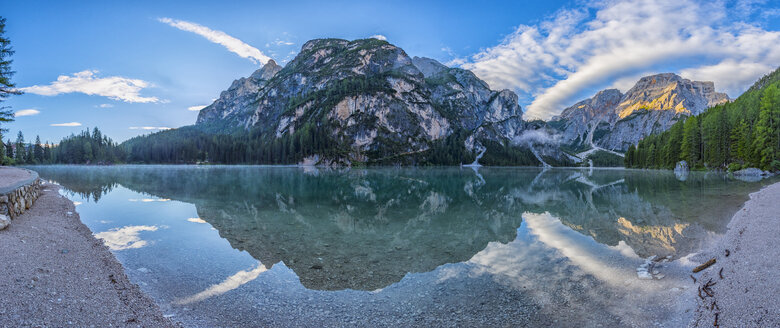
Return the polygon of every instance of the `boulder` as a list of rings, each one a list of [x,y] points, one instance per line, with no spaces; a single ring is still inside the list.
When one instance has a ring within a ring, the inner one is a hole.
[[[755,168],[747,168],[745,169],[739,170],[732,173],[736,176],[747,176],[762,177],[771,176],[771,172],[763,171],[759,169]]]
[[[677,163],[674,170],[675,172],[682,171],[690,171],[690,168],[688,163],[684,160],[682,160]]]
[[[2,230],[9,226],[11,222],[10,218],[8,216],[0,214],[0,230]]]
[[[683,161],[678,162],[675,167],[674,171],[676,178],[680,181],[686,181],[688,177],[690,170],[690,168],[687,162],[683,160]]]
[[[732,173],[735,178],[742,181],[749,182],[756,182],[773,175],[772,173],[755,168],[748,168],[739,170]]]

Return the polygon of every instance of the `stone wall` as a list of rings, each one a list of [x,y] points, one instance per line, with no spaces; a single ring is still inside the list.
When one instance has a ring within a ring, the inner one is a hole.
[[[0,195],[0,214],[8,216],[13,219],[20,215],[30,208],[40,195],[42,183],[40,179],[36,176],[34,180],[15,189]]]
[[[31,173],[29,178],[18,181],[11,185],[0,188],[0,230],[5,229],[11,223],[11,219],[16,218],[30,208],[40,195],[42,187],[42,182],[39,178],[37,172],[26,170]]]

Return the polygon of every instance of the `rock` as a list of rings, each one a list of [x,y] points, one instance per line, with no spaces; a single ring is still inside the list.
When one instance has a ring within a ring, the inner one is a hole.
[[[761,169],[753,168],[747,168],[745,169],[744,169],[733,172],[733,175],[738,176],[743,176],[762,177],[767,177],[773,175],[769,172],[760,170]]]
[[[677,163],[674,168],[675,172],[682,171],[689,171],[690,169],[688,164],[687,161],[683,160]]]
[[[643,77],[629,90],[624,95],[614,88],[599,92],[592,98],[581,101],[566,109],[551,121],[551,125],[563,131],[564,142],[576,147],[589,146],[591,140],[600,147],[618,151],[626,151],[630,145],[635,145],[644,137],[667,130],[682,117],[703,113],[709,107],[729,101],[726,93],[716,93],[712,82],[691,81],[672,73],[666,73]]]
[[[11,222],[10,218],[8,216],[0,214],[0,230],[2,230],[9,226]]]
[[[205,129],[254,129],[263,138],[279,138],[292,135],[301,129],[326,126],[325,137],[332,139],[331,146],[353,151],[331,153],[332,158],[317,158],[317,165],[347,165],[392,157],[399,164],[412,164],[416,155],[424,152],[456,132],[472,141],[463,144],[464,153],[473,155],[486,144],[500,145],[513,142],[518,148],[530,148],[514,141],[533,125],[522,120],[523,111],[518,103],[518,96],[510,90],[494,90],[470,71],[458,68],[450,68],[430,58],[410,57],[399,47],[377,39],[348,40],[334,39],[315,39],[305,43],[296,57],[283,68],[270,62],[247,78],[238,79],[213,103],[200,111],[196,126]],[[548,153],[560,162],[570,161],[563,152],[556,148]],[[306,165],[315,161],[302,156],[294,161]],[[464,163],[474,159],[462,158]]]
[[[676,178],[681,181],[686,181],[688,177],[690,170],[689,166],[687,162],[683,160],[683,161],[678,162],[675,166],[674,171]]]
[[[739,170],[732,173],[734,177],[739,180],[747,182],[756,182],[773,175],[772,173],[755,168],[748,168]]]

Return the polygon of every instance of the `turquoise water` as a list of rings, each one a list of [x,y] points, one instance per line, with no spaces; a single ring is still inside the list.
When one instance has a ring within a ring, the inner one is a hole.
[[[164,313],[189,326],[514,326],[518,325],[569,326],[679,325],[687,316],[686,305],[673,302],[691,291],[688,256],[720,237],[731,217],[751,193],[769,182],[748,183],[714,173],[692,173],[683,180],[666,171],[542,169],[526,168],[433,168],[429,169],[393,168],[326,170],[312,168],[241,166],[34,166],[43,178],[63,185],[61,192],[74,202],[83,222],[108,245],[126,269],[128,276],[157,301]],[[636,270],[650,256],[660,259],[654,279],[640,280]]]

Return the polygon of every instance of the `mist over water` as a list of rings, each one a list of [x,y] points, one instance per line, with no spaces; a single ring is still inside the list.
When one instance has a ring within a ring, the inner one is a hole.
[[[191,326],[282,325],[304,326],[483,325],[640,325],[651,322],[670,327],[684,321],[686,308],[674,301],[695,288],[685,272],[690,268],[686,258],[723,234],[730,218],[749,196],[767,182],[748,183],[717,174],[693,172],[683,182],[667,171],[542,169],[530,168],[384,168],[329,170],[313,168],[242,166],[122,166],[106,167],[48,166],[34,168],[44,178],[63,185],[62,193],[77,203],[82,221],[113,250],[132,280],[159,303],[164,312]],[[639,280],[635,269],[652,256],[669,260],[659,262],[657,279]]]

